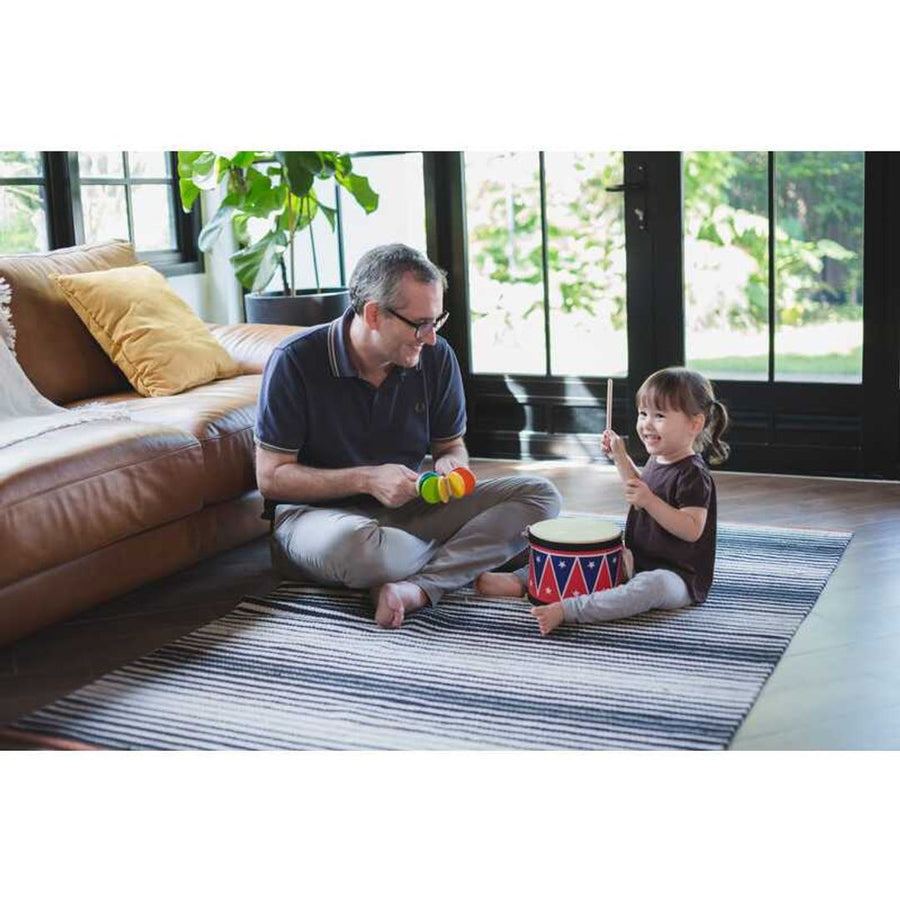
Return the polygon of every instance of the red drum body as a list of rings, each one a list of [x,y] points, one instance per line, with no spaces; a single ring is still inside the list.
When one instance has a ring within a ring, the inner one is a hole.
[[[529,558],[527,593],[532,603],[549,604],[571,597],[611,588],[624,581],[622,532],[615,524],[587,517],[568,517],[538,522],[528,528]]]

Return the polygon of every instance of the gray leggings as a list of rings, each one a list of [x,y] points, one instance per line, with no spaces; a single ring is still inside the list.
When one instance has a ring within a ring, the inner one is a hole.
[[[680,576],[669,570],[657,569],[637,573],[627,582],[614,588],[576,597],[566,598],[562,602],[566,622],[593,624],[623,618],[656,609],[674,610],[690,605],[691,601],[686,584]]]

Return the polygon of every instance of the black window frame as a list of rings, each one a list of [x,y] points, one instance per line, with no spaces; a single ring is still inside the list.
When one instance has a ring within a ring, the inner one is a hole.
[[[84,243],[83,221],[81,213],[80,177],[78,163],[78,151],[42,151],[43,177],[3,179],[3,183],[34,183],[44,185],[45,215],[48,231],[47,240],[49,250],[62,249]],[[133,183],[155,182],[169,184],[174,213],[176,249],[164,251],[136,251],[138,258],[148,263],[167,277],[202,273],[204,268],[202,255],[199,251],[198,241],[201,225],[198,204],[187,214],[182,209],[177,176],[177,151],[166,151],[169,161],[170,178],[140,179]],[[103,178],[102,183],[125,183],[125,179]]]
[[[52,231],[50,219],[50,180],[44,153],[40,153],[41,165],[41,174],[21,176],[0,176],[0,187],[12,186],[37,187],[43,189],[43,199],[45,222],[47,230],[45,235],[49,250],[52,249]]]
[[[900,243],[900,153],[865,151],[863,383],[715,380],[719,394],[731,408],[733,456],[723,468],[741,471],[897,479],[900,475],[900,258],[890,251]],[[458,352],[467,394],[469,418],[467,442],[474,456],[525,458],[601,457],[597,427],[605,413],[606,378],[486,375],[471,372],[464,153],[457,151],[426,153],[426,210],[430,257],[449,272],[450,284],[446,306],[452,314],[443,334]],[[685,364],[681,151],[625,152],[628,322],[641,322],[641,330],[629,329],[629,376],[614,380],[613,420],[633,431],[633,396],[646,375],[663,366]],[[632,446],[636,460],[642,460],[643,448]]]

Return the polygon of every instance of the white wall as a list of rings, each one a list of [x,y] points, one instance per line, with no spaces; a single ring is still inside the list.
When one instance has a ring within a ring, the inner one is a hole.
[[[206,314],[206,277],[204,272],[196,275],[172,276],[167,277],[169,285],[201,318],[208,320]]]
[[[219,234],[211,253],[204,254],[205,274],[205,298],[204,317],[206,321],[220,323],[235,323],[244,321],[242,291],[233,271],[229,258],[236,248],[230,228],[226,228]],[[214,195],[210,192],[206,192],[201,195],[201,215],[203,224],[208,222],[218,209],[221,195]]]
[[[239,284],[234,276],[229,257],[234,251],[233,238],[227,229],[218,238],[212,253],[203,254],[205,272],[198,274],[175,276],[168,279],[170,286],[204,321],[224,324],[242,322],[242,296]],[[204,192],[201,196],[201,220],[204,224],[214,215],[219,203],[219,197]]]

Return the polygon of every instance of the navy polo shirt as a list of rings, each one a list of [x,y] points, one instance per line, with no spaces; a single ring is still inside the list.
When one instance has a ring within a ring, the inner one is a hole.
[[[283,340],[270,356],[263,375],[256,422],[256,441],[261,447],[278,452],[296,454],[298,463],[317,468],[343,468],[396,462],[417,471],[431,444],[463,436],[466,426],[465,399],[459,366],[452,348],[439,335],[434,345],[424,345],[417,366],[407,369],[395,366],[377,389],[359,376],[348,352],[350,324],[355,313],[352,307],[340,318]]]

